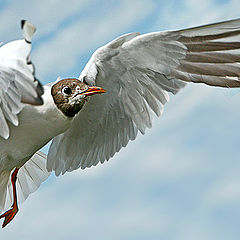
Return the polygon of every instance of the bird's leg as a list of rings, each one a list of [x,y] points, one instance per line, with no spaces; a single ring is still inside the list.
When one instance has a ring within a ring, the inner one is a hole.
[[[1,215],[0,214],[0,219],[3,218],[5,218],[3,224],[2,223],[2,228],[4,228],[15,216],[18,211],[17,197],[16,186],[17,174],[19,170],[17,167],[11,175],[11,181],[13,189],[13,203],[10,209]]]

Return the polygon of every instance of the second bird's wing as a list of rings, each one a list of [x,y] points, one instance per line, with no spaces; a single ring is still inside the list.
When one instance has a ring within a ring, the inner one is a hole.
[[[146,128],[150,128],[152,124],[151,117],[153,112],[159,117],[163,110],[163,106],[168,100],[168,92],[175,94],[188,82],[204,83],[212,86],[231,87],[240,87],[240,57],[239,53],[240,45],[240,19],[176,31],[159,32],[141,35],[137,33],[125,35],[98,49],[93,55],[80,76],[81,80],[86,82],[90,85],[96,85],[105,89],[106,93],[90,98],[73,122],[69,130],[54,138],[49,151],[47,167],[49,171],[54,170],[57,175],[79,168],[91,167],[110,158],[130,141],[135,139],[139,130],[143,134]]]

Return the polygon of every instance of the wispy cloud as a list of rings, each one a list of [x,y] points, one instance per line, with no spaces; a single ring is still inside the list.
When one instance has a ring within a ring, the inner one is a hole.
[[[52,0],[35,1],[24,0],[20,1],[11,1],[1,7],[0,11],[1,13],[0,17],[0,21],[6,24],[2,24],[0,30],[1,40],[6,41],[12,38],[16,38],[18,36],[17,33],[20,32],[18,24],[21,19],[26,19],[33,22],[41,32],[39,35],[53,34],[64,22],[66,20],[77,14],[82,12],[81,8],[82,9],[87,8],[87,6],[92,4],[95,0],[70,0],[66,1]]]
[[[225,1],[205,0],[201,1],[193,0],[188,1],[188,0],[183,1],[171,0],[166,2],[159,0],[155,1],[160,5],[161,3],[161,8],[159,9],[161,12],[154,28],[155,29],[159,28],[159,26],[169,29],[180,29],[186,27],[194,26],[224,20],[235,18],[239,17],[239,13],[237,9],[239,9],[240,5],[239,1],[235,0]]]
[[[152,1],[133,1],[121,1],[117,3],[113,1],[109,1],[110,6],[99,2],[92,10],[95,14],[85,15],[81,16],[74,21],[61,28],[48,42],[44,42],[36,49],[34,54],[40,75],[43,79],[48,75],[57,77],[60,74],[65,74],[74,69],[78,68],[78,75],[86,63],[88,59],[84,58],[85,62],[80,61],[80,56],[86,54],[87,51],[89,57],[93,50],[99,47],[113,38],[128,30],[128,28],[151,13],[153,6]]]

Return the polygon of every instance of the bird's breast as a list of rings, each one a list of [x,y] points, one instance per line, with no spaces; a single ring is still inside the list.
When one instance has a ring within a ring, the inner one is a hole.
[[[71,123],[70,119],[65,117],[57,108],[50,97],[45,97],[43,105],[39,106],[26,105],[22,111],[18,114],[19,121],[19,125],[17,126],[10,125],[10,137],[6,140],[2,138],[0,140],[0,170],[4,160],[4,166],[11,169],[15,167],[21,167],[32,155],[46,144],[52,139],[56,136],[66,131],[69,127]]]

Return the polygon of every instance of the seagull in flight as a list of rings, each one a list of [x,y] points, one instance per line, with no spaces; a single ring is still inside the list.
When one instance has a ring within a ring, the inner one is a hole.
[[[132,33],[121,36],[95,51],[78,78],[59,79],[55,82],[43,87],[35,77],[34,68],[30,58],[31,40],[36,28],[29,22],[22,19],[21,23],[24,39],[10,42],[0,46],[0,212],[8,210],[0,215],[3,220],[2,228],[6,226],[15,216],[18,211],[18,201],[23,201],[48,177],[50,172],[54,171],[57,176],[80,168],[83,169],[91,167],[108,160],[131,140],[134,140],[139,132],[144,134],[147,128],[152,128],[152,114],[160,116],[163,111],[164,104],[169,100],[169,93],[175,94],[189,82],[202,83],[213,86],[229,88],[240,87],[240,19],[228,21],[175,31],[154,32],[146,34]],[[47,156],[39,151],[45,145],[52,140],[52,142]]]

